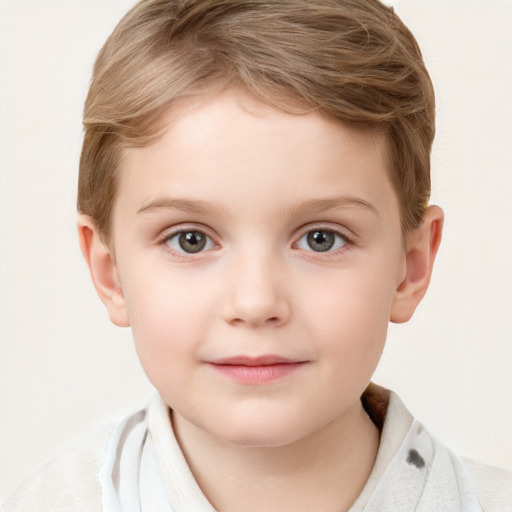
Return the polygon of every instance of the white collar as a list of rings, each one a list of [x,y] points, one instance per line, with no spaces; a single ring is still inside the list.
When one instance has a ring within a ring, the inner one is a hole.
[[[373,470],[362,492],[348,512],[439,512],[449,510],[453,512],[483,512],[466,471],[461,462],[455,455],[429,435],[419,422],[414,420],[397,395],[371,383],[362,398],[363,404],[376,424],[383,423],[379,449]],[[104,512],[215,512],[194,478],[174,434],[169,409],[160,397],[156,397],[147,409],[128,417],[115,427],[107,442],[104,461],[99,473]]]

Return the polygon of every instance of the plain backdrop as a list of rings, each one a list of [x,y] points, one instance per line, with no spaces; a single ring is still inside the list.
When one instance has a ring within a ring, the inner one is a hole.
[[[0,230],[1,335],[0,354],[0,500],[48,459],[105,423],[144,405],[154,393],[136,359],[129,330],[112,326],[92,287],[77,244],[75,225],[75,196],[81,136],[81,111],[94,58],[108,34],[133,1],[127,0],[1,0],[0,5]],[[411,323],[403,326],[391,326],[386,350],[374,380],[397,391],[411,411],[438,437],[461,454],[512,469],[512,228],[512,59],[512,2],[508,0],[403,0],[391,2],[418,38],[437,91],[438,132],[433,155],[433,202],[442,206],[446,214],[445,234],[429,293]]]

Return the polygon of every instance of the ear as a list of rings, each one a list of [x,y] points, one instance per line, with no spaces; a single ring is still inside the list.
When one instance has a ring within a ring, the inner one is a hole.
[[[89,269],[93,284],[100,298],[106,307],[112,322],[116,325],[122,327],[127,327],[130,325],[126,309],[126,305],[117,270],[114,257],[111,251],[105,245],[101,239],[100,235],[91,217],[80,213],[78,220],[78,231],[81,250]]]
[[[424,213],[422,224],[408,235],[407,240],[406,266],[405,277],[396,290],[392,306],[390,320],[395,323],[403,323],[409,321],[427,290],[431,276],[434,262],[441,240],[444,215],[442,210],[436,206],[430,206]]]

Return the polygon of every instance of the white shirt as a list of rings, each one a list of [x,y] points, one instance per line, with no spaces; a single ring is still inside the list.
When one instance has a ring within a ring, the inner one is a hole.
[[[169,409],[159,396],[149,406],[90,438],[74,450],[50,463],[17,490],[5,503],[2,512],[70,512],[92,511],[117,512],[147,511],[170,512],[216,512],[194,479],[173,432]],[[462,460],[434,439],[410,413],[395,394],[371,383],[362,398],[366,410],[378,427],[382,427],[379,449],[373,470],[363,490],[348,512],[459,512],[512,512],[512,473],[488,466]]]

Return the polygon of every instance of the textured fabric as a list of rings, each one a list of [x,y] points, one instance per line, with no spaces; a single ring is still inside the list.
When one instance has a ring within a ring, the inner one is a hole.
[[[157,510],[163,512],[215,512],[193,477],[174,435],[167,406],[158,396],[148,408],[126,418],[114,427],[100,433],[78,448],[48,465],[10,497],[1,512],[66,511],[145,512]],[[374,467],[366,485],[349,512],[431,512],[442,511],[459,512],[512,512],[512,473],[472,462],[464,462],[435,440],[411,415],[396,395],[372,384],[363,397],[363,404],[375,423],[382,428],[380,445]]]
[[[369,497],[363,512],[405,512],[414,510],[418,512],[450,511],[455,512],[483,512],[467,470],[456,456],[432,438],[419,422],[413,419],[395,395],[390,395],[387,411],[390,417],[390,422],[383,421],[387,431],[383,433],[380,445],[382,453],[386,454],[367,484]],[[169,500],[165,509],[162,502],[159,511],[180,512],[188,510],[210,512],[214,510],[201,492],[191,473],[186,470],[186,465],[171,430],[167,410],[164,404],[155,402],[150,409],[151,420],[147,427],[155,438],[156,445],[171,449],[160,461],[164,481],[172,483],[167,489]],[[119,457],[119,450],[130,452],[130,468],[139,467],[138,463],[145,441],[139,445],[130,444],[130,435],[120,444],[117,440],[122,438],[127,425],[123,422],[113,433],[114,442],[107,451],[106,460],[108,465]],[[148,475],[139,472],[127,474],[128,484],[123,494],[122,484],[117,492],[118,503],[124,502],[132,504],[126,511],[139,510],[146,512],[143,508],[139,509],[140,499],[132,493]],[[366,405],[373,414],[372,403],[380,399],[385,400],[386,391],[381,388],[372,387],[373,400],[367,400]],[[355,512],[361,505],[356,502],[349,512]],[[397,429],[400,433],[399,445],[394,435]],[[133,423],[134,437],[140,423]],[[118,512],[119,508],[113,507],[109,511]],[[164,487],[160,477],[156,476]],[[380,398],[378,390],[382,390]]]
[[[130,416],[121,422],[114,428],[107,441],[105,448],[105,457],[98,473],[98,477],[102,491],[102,506],[104,511],[115,512],[139,512],[143,510],[172,511],[162,484],[146,419],[147,414],[145,410]]]
[[[101,490],[97,475],[100,461],[103,456],[105,441],[112,429],[108,427],[85,440],[79,446],[50,462],[24,483],[7,499],[2,508],[2,512],[82,512],[101,511]]]

